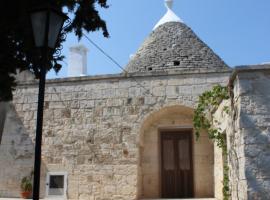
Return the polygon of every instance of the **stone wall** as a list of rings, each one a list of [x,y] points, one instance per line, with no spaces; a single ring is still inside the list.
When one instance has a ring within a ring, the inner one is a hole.
[[[229,104],[231,108],[230,117],[222,116],[217,113],[220,122],[219,127],[226,131],[228,146],[228,159],[230,171],[230,183],[232,199],[243,200],[249,199],[252,200],[259,200],[270,199],[269,189],[270,187],[270,131],[270,103],[270,65],[260,65],[258,66],[253,66],[237,67],[231,79],[232,94],[232,100]]]
[[[215,192],[214,196],[216,199],[217,200],[223,200],[223,160],[222,149],[220,148],[215,144],[214,147],[214,192]]]
[[[0,114],[1,112],[0,119],[0,144],[1,142],[2,136],[5,122],[6,118],[7,106],[9,105],[5,102],[0,102]]]
[[[191,108],[195,106],[198,95],[218,83],[227,84],[229,72],[204,73],[160,74],[153,74],[138,75],[134,78],[121,75],[71,78],[47,81],[44,110],[44,119],[42,157],[42,179],[41,184],[42,198],[45,194],[45,178],[48,171],[63,171],[68,173],[68,199],[125,199],[130,200],[139,198],[140,174],[138,165],[140,158],[140,130],[148,114],[170,106],[180,105]],[[0,174],[10,174],[7,176],[0,176],[0,182],[2,193],[11,197],[19,196],[19,184],[22,172],[27,174],[32,168],[33,145],[36,121],[37,95],[37,84],[32,81],[19,85],[14,94],[14,112],[21,123],[21,127],[13,131],[13,126],[6,122],[0,153]],[[13,145],[18,148],[17,152],[23,152],[21,157],[15,158],[5,153]],[[11,159],[10,164],[15,167],[8,167],[3,163],[7,159]],[[7,181],[13,186],[12,190],[5,185]],[[26,142],[29,149],[25,150],[22,142]],[[16,124],[20,122],[10,120]],[[14,145],[12,140],[16,140]]]
[[[223,100],[217,109],[214,113],[212,122],[213,120],[214,127],[218,128],[220,132],[224,134],[228,139],[229,135],[235,134],[231,131],[235,129],[233,129],[232,111],[228,112],[225,109],[225,107],[230,108],[231,106],[231,101],[229,100]],[[224,162],[225,162],[227,158],[225,157],[224,156],[221,148],[217,146],[215,142],[214,149],[214,170],[215,194],[215,198],[218,200],[223,200],[223,188],[224,170],[223,172],[224,166]],[[231,145],[230,141],[227,141],[228,145],[228,151],[232,150],[231,149]],[[235,169],[230,169],[233,170]]]
[[[33,156],[34,147],[32,139],[29,136],[28,132],[25,127],[23,123],[23,119],[18,117],[18,115],[13,105],[9,103],[5,103],[6,111],[5,127],[4,128],[2,138],[0,145],[0,197],[20,197],[20,187],[21,179],[25,176],[29,176],[33,168],[32,167],[34,161]]]

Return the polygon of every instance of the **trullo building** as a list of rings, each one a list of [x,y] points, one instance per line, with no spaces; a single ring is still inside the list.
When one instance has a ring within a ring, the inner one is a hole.
[[[227,138],[230,190],[232,200],[265,200],[270,199],[270,111],[270,65],[244,66],[231,69],[171,10],[172,0],[166,0],[167,12],[154,28],[152,32],[126,66],[126,73],[112,75],[92,76],[79,76],[85,74],[85,58],[87,50],[82,46],[72,47],[71,52],[70,78],[55,79],[47,81],[44,111],[44,120],[42,153],[41,198],[53,198],[91,200],[122,200],[184,198],[194,198],[223,199],[222,187],[223,183],[223,156],[220,149],[208,139],[207,133],[202,133],[199,141],[195,140],[192,121],[194,109],[200,94],[217,84],[228,85],[231,90],[231,100],[223,103],[229,105],[232,111],[228,116],[219,108],[215,114],[218,124]],[[1,103],[0,132],[0,197],[20,197],[20,183],[22,178],[30,174],[33,168],[38,83],[26,73],[20,76],[13,102]],[[72,77],[74,71],[79,77]]]

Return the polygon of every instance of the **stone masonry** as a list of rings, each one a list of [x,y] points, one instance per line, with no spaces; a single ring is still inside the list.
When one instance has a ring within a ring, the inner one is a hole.
[[[43,198],[45,194],[45,177],[47,171],[66,171],[68,175],[68,199],[124,199],[128,200],[139,199],[140,175],[138,164],[140,159],[139,148],[141,126],[148,115],[167,107],[178,105],[194,108],[198,95],[216,84],[227,84],[230,70],[221,72],[217,70],[216,72],[198,73],[187,72],[166,74],[167,75],[151,72],[131,77],[120,75],[70,78],[55,80],[49,80],[46,87],[42,155],[42,176],[41,189]],[[1,197],[19,197],[19,186],[21,177],[30,173],[31,167],[36,119],[37,97],[37,85],[35,81],[29,81],[19,84],[14,94],[14,100],[9,112],[0,147],[0,161],[1,165],[0,176]],[[143,88],[138,86],[139,81]]]
[[[193,112],[200,94],[218,84],[230,86],[232,99],[228,102],[222,102],[232,108],[230,115],[225,115],[221,108],[216,113],[218,124],[227,135],[228,149],[228,159],[230,171],[230,183],[232,200],[270,200],[269,192],[270,184],[269,112],[270,65],[239,67],[233,72],[209,47],[200,40],[188,26],[181,22],[170,21],[162,24],[154,30],[128,64],[124,73],[112,75],[77,77],[48,80],[45,93],[42,151],[41,197],[46,199],[46,174],[57,172],[67,174],[67,187],[66,198],[74,200],[132,200],[161,198],[161,156],[159,135],[162,130],[181,130],[189,130],[191,135],[193,127],[192,122]],[[20,184],[22,177],[29,175],[33,169],[33,161],[35,137],[38,85],[29,72],[17,77],[18,82],[13,101],[6,103],[0,102],[0,197],[20,197]],[[195,198],[211,198],[222,199],[222,161],[221,151],[209,139],[203,132],[199,141],[191,140],[192,154],[190,160],[193,166],[193,193]]]
[[[192,69],[225,69],[229,67],[202,41],[197,37],[194,33],[186,24],[178,22],[169,22],[153,31],[136,53],[131,60],[127,66],[126,70],[129,72],[133,72],[158,71],[170,71],[174,70],[178,71]]]
[[[222,113],[222,109],[219,109],[216,114],[216,118],[220,122],[219,126],[227,134],[228,150],[228,159],[230,171],[230,183],[232,199],[247,200],[263,200],[270,199],[269,191],[270,185],[270,138],[270,126],[269,122],[270,116],[270,108],[269,104],[270,100],[270,65],[260,65],[256,66],[247,66],[237,67],[231,78],[230,84],[232,89],[232,101],[227,103],[232,109],[229,115]]]

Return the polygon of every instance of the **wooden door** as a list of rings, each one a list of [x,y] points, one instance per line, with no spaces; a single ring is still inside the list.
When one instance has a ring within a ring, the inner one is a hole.
[[[162,198],[193,198],[193,178],[192,155],[192,150],[191,131],[186,131],[184,132],[167,132],[161,134],[161,155],[162,189]]]

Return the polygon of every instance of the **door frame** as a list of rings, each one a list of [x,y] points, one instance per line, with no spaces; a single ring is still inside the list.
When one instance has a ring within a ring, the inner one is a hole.
[[[49,171],[48,173],[47,171],[46,179],[46,183],[45,198],[65,199],[67,199],[67,179],[68,173],[64,171]],[[64,191],[63,189],[64,194],[62,195],[57,196],[53,195],[49,195],[49,186],[50,176],[53,176],[56,175],[64,176]]]
[[[194,194],[195,189],[195,185],[194,168],[194,143],[193,128],[189,127],[182,127],[178,128],[174,127],[163,127],[158,129],[158,136],[159,154],[159,193],[160,199],[162,196],[162,183],[163,179],[162,174],[162,138],[162,134],[167,134],[165,133],[172,134],[181,134],[181,132],[189,132],[190,136],[190,147],[191,153],[190,151],[191,159],[191,163],[192,181],[192,193],[193,199],[195,196],[195,192]]]

